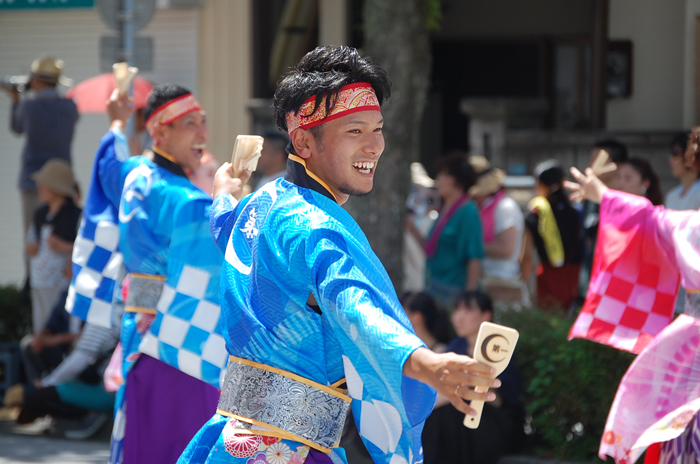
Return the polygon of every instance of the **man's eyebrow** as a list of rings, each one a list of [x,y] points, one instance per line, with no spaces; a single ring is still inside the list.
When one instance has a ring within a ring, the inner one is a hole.
[[[370,125],[370,123],[366,121],[360,120],[351,120],[346,122],[346,125],[355,124]],[[375,124],[383,124],[384,120],[382,119]]]

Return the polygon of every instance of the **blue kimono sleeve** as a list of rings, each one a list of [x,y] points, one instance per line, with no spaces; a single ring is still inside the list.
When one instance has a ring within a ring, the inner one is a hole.
[[[223,257],[216,249],[209,231],[209,217],[211,200],[202,193],[202,198],[193,198],[182,195],[174,205],[172,222],[165,224],[167,231],[154,231],[172,234],[167,254],[166,279],[161,297],[158,303],[156,317],[139,348],[143,352],[220,389],[220,376],[226,365],[228,357],[220,325],[220,273]]]
[[[119,242],[118,217],[122,183],[122,168],[129,155],[128,143],[123,133],[119,129],[107,133],[102,139],[96,154],[91,175],[90,185],[86,197],[82,223],[74,245],[72,260],[72,272],[73,276],[66,304],[67,311],[82,320],[106,327],[110,327],[116,315],[113,311],[112,303],[117,282],[123,277],[123,258],[118,246]]]
[[[378,463],[422,463],[421,436],[424,422],[435,404],[435,391],[430,387],[403,375],[403,365],[414,350],[425,345],[414,333],[385,272],[368,245],[359,244],[348,232],[339,228],[335,230],[322,229],[311,232],[306,244],[306,262],[313,285],[313,293],[320,305],[325,321],[331,328],[341,346],[343,362],[353,413],[361,436],[374,461]]]
[[[216,246],[221,253],[225,253],[226,247],[236,221],[238,214],[249,200],[250,196],[243,199],[239,202],[231,195],[227,193],[222,193],[215,198],[210,211],[209,220],[210,232]]]
[[[118,129],[114,129],[109,131],[102,139],[96,155],[90,186],[91,190],[95,186],[106,199],[112,204],[118,207],[121,198],[122,176],[122,164],[129,159],[130,155],[127,138],[122,131]]]

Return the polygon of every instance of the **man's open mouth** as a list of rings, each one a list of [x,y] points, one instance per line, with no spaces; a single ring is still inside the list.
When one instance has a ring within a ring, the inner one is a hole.
[[[201,158],[203,154],[203,150],[206,149],[206,145],[204,144],[193,144],[192,147],[192,149],[196,151],[198,153],[196,155],[199,160]]]
[[[353,167],[361,173],[364,174],[369,174],[373,172],[375,167],[375,162],[371,161],[369,162],[358,162],[352,163]]]

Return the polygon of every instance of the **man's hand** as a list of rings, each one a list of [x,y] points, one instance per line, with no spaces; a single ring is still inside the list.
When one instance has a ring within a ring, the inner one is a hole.
[[[469,357],[450,353],[437,354],[425,348],[418,348],[411,355],[405,363],[403,371],[404,375],[413,378],[429,385],[436,389],[438,393],[449,400],[455,408],[466,414],[472,414],[472,409],[462,400],[470,400],[493,401],[496,397],[495,393],[477,393],[471,387],[478,386],[492,388],[498,388],[501,384],[500,380],[494,378],[495,372],[490,366],[478,362]]]
[[[17,88],[10,86],[8,86],[2,85],[1,88],[9,95],[11,99],[14,104],[19,103],[20,97],[20,93]]]
[[[250,178],[251,174],[251,170],[245,170],[236,178],[233,177],[233,168],[231,163],[226,162],[216,172],[214,179],[212,196],[215,198],[222,193],[230,193],[236,200],[240,200],[243,195],[244,186]]]
[[[587,168],[584,175],[577,168],[573,167],[569,170],[578,183],[568,181],[564,181],[564,188],[572,191],[570,198],[574,201],[579,201],[586,199],[591,201],[597,204],[601,203],[603,195],[608,189],[602,181],[597,177],[592,168]]]
[[[39,248],[39,243],[37,242],[30,242],[26,244],[25,248],[25,252],[28,256],[32,257],[37,255]]]
[[[62,253],[72,253],[73,243],[64,240],[60,238],[54,234],[51,234],[47,239],[47,244],[50,249],[57,252]]]
[[[106,103],[107,114],[113,128],[116,122],[122,127],[124,127],[134,109],[132,100],[126,95],[120,95],[118,90],[116,88]]]
[[[39,354],[46,345],[47,347],[48,334],[43,331],[32,336],[32,341],[31,339],[30,345],[32,349],[35,353]]]

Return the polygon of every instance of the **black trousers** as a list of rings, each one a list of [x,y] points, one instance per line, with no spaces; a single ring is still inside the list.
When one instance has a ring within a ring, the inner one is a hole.
[[[56,388],[52,386],[38,389],[26,395],[22,409],[17,419],[17,424],[26,424],[32,422],[36,419],[48,415],[56,418],[71,419],[79,419],[85,416],[88,412],[87,410],[63,403],[60,400]]]

